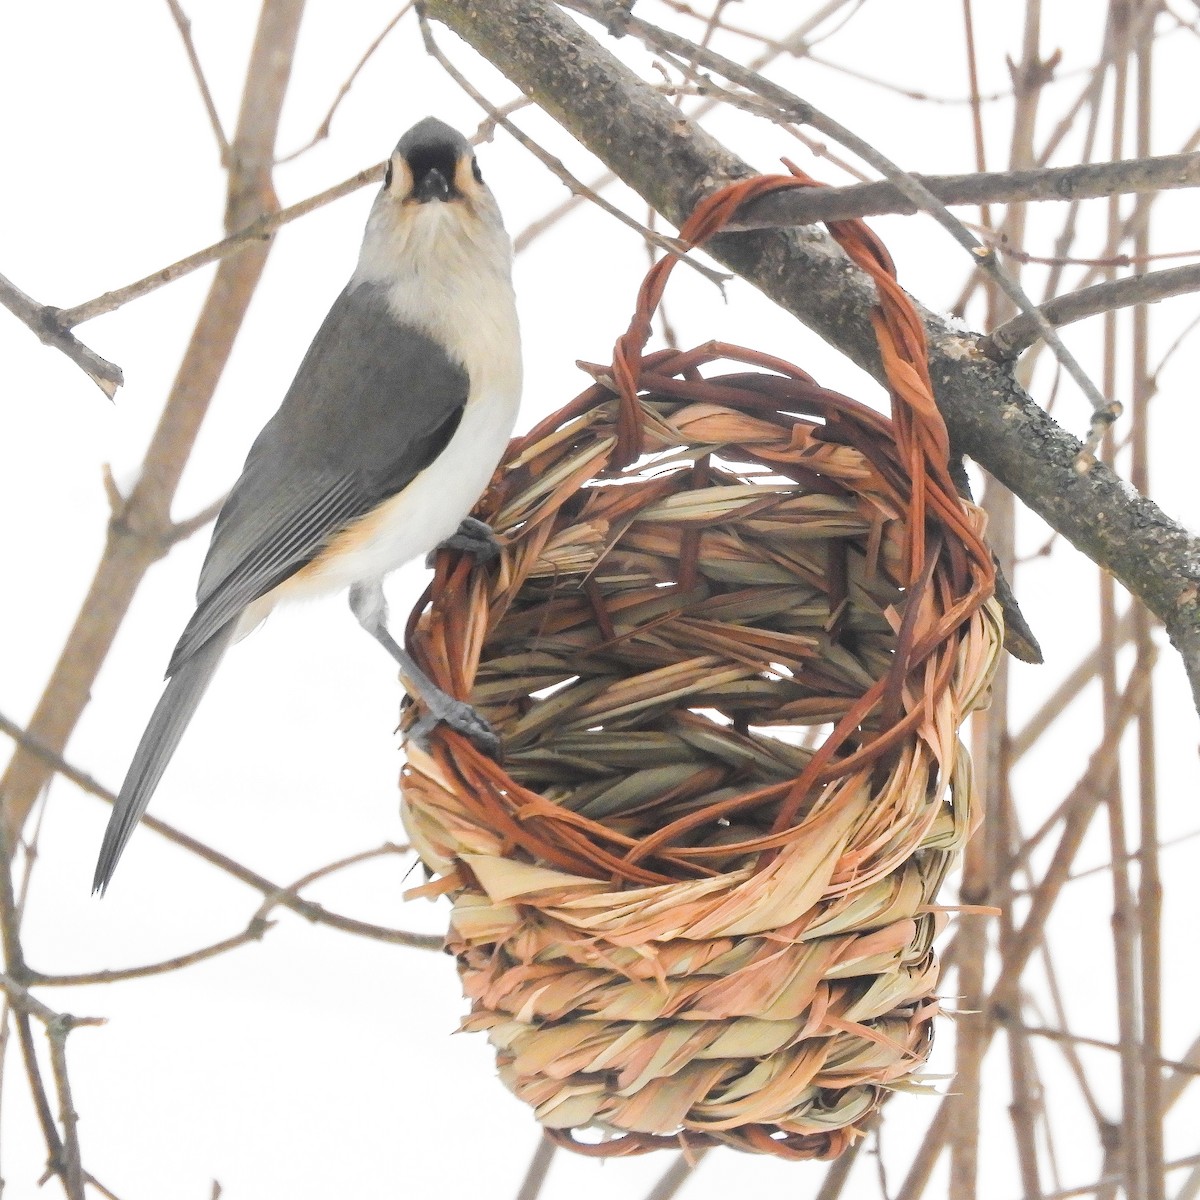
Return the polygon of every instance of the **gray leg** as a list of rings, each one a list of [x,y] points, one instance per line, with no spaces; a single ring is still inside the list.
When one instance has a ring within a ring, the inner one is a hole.
[[[377,640],[398,664],[411,688],[428,709],[429,715],[415,725],[410,735],[420,744],[433,725],[441,721],[465,736],[490,757],[497,758],[500,750],[500,739],[485,719],[470,705],[448,695],[430,680],[392,636],[387,627],[387,608],[381,585],[377,582],[372,584],[357,584],[351,587],[349,597],[351,610],[363,628]]]
[[[426,567],[434,567],[437,550],[445,548],[471,554],[479,564],[489,563],[499,556],[502,547],[492,529],[485,523],[469,516],[463,519],[455,533],[445,540],[427,556]]]

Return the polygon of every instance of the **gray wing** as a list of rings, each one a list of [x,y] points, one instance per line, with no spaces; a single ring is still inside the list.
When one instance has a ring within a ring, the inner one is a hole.
[[[200,576],[196,610],[173,653],[168,676],[251,603],[311,561],[332,536],[405,486],[434,460],[452,438],[467,401],[469,382],[466,370],[425,333],[397,323],[387,310],[383,289],[373,284],[351,285],[338,297],[313,341],[282,404],[252,446],[241,475],[221,511]]]

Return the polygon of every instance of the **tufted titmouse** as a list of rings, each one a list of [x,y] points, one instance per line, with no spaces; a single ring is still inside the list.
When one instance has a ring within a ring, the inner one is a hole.
[[[103,891],[225,649],[256,626],[278,602],[349,587],[350,607],[363,627],[387,649],[433,716],[493,751],[497,738],[471,706],[447,696],[422,673],[388,632],[382,577],[446,540],[469,548],[487,542],[488,528],[465,517],[490,479],[515,424],[521,384],[520,344],[511,275],[511,245],[469,143],[448,125],[428,117],[403,135],[388,162],[383,185],[370,212],[356,270],[321,325],[280,407],[253,443],[241,474],[218,517],[198,584],[196,608],[171,656],[167,686],[140,741],[110,818],[95,872],[93,889]]]

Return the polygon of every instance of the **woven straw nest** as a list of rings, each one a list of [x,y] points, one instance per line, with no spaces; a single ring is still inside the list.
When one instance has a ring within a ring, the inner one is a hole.
[[[417,893],[452,895],[449,940],[471,1008],[463,1028],[488,1032],[503,1079],[560,1143],[597,1155],[719,1143],[796,1158],[832,1157],[848,1146],[889,1091],[912,1083],[930,1048],[936,981],[937,890],[979,817],[959,723],[983,701],[1002,638],[980,512],[958,497],[947,472],[947,436],[931,397],[922,328],[881,245],[859,221],[830,229],[878,285],[876,331],[892,392],[893,420],[820,386],[793,365],[727,344],[641,355],[672,259],[659,263],[644,282],[633,324],[593,386],[512,446],[477,512],[506,544],[500,560],[486,567],[446,551],[407,631],[413,653],[440,685],[478,706],[504,738],[503,766],[439,726],[426,750],[412,748],[403,781],[405,823],[432,879]],[[809,179],[760,176],[720,192],[699,207],[680,237],[698,245],[749,198]]]

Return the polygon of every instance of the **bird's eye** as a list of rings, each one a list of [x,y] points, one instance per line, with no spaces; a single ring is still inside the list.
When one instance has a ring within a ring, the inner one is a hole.
[[[384,182],[385,189],[391,186],[393,175],[393,165],[390,158],[385,167]]]
[[[482,184],[484,179],[476,158],[472,158],[472,173],[473,177],[477,183]]]

